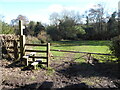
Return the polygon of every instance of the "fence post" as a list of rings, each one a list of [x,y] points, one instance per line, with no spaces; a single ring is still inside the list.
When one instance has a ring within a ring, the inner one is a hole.
[[[14,57],[16,61],[19,57],[18,44],[18,43],[15,39],[14,42]]]
[[[20,59],[22,59],[25,53],[25,35],[23,35],[23,29],[22,22],[23,21],[19,20],[19,24],[20,36]]]
[[[21,35],[20,38],[20,58],[22,59],[25,53],[25,35]]]
[[[50,43],[47,43],[47,67],[49,67],[50,55]]]
[[[19,24],[20,36],[23,35],[23,31],[22,20],[19,20]]]

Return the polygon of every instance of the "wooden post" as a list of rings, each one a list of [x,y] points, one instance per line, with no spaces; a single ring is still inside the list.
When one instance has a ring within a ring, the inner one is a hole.
[[[14,57],[16,61],[19,57],[18,44],[16,40],[14,40]]]
[[[25,35],[23,35],[23,29],[22,22],[23,21],[19,20],[19,24],[20,36],[20,58],[22,59],[25,53]]]
[[[50,43],[47,43],[47,67],[49,67],[50,54]]]
[[[25,35],[21,35],[20,38],[20,57],[22,60],[23,55],[24,57],[25,51]]]
[[[23,21],[19,20],[19,25],[20,35],[23,35],[23,27],[22,29],[23,25],[22,27],[22,22]]]
[[[28,66],[29,65],[28,60],[29,56],[23,56],[23,59],[24,65]]]

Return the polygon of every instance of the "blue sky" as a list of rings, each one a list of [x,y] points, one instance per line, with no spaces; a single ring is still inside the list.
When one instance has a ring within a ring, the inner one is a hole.
[[[109,12],[107,13],[111,13],[110,14],[114,11],[118,9],[118,1],[120,1],[120,0],[0,0],[0,15],[3,15],[4,16],[3,20],[8,23],[10,23],[10,20],[14,19],[20,14],[25,16],[28,17],[29,20],[40,21],[43,23],[49,23],[49,15],[54,12],[60,12],[64,9],[69,10],[69,11],[74,10],[80,12],[81,14],[85,12],[84,11],[89,9],[89,8],[93,7],[93,5],[100,3],[101,3],[105,6],[105,10]]]

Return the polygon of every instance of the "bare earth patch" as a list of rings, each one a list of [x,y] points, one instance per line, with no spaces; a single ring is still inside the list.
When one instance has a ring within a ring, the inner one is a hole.
[[[23,70],[22,67],[20,67],[16,65],[14,66],[12,61],[2,60],[0,60],[2,71],[2,90],[10,90],[8,89],[15,90],[37,90],[47,88],[65,89],[68,88],[85,88],[89,90],[91,88],[109,88],[107,89],[115,88],[118,90],[120,89],[120,79],[118,79],[119,75],[117,64],[116,66],[115,63],[109,63],[105,64],[101,63],[93,66],[85,63],[78,63],[71,61],[74,59],[72,58],[62,58],[59,60],[51,60],[51,64],[50,66],[51,68],[47,70],[46,69],[30,70]],[[72,54],[67,55],[72,57],[74,55]],[[12,66],[9,65],[11,64]]]

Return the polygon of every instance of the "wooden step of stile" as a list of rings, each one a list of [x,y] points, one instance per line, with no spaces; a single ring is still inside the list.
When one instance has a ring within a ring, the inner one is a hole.
[[[28,66],[28,62],[29,56],[23,56],[23,58],[24,64]]]
[[[35,68],[33,69],[36,69],[36,66],[41,63],[42,63],[42,60],[37,60],[34,62],[30,64]]]

